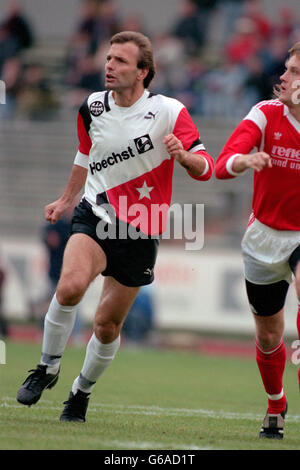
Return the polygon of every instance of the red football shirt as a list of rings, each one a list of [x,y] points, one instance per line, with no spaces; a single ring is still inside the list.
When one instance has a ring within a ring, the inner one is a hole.
[[[252,205],[254,217],[264,224],[276,230],[287,230],[300,231],[300,124],[291,114],[288,107],[276,99],[263,101],[254,106],[249,113],[242,121],[230,137],[216,161],[215,170],[217,178],[224,179],[239,176],[232,169],[232,164],[236,156],[240,154],[248,154],[255,148],[259,151],[264,151],[271,156],[272,168],[265,168],[259,172],[254,172],[253,200]]]

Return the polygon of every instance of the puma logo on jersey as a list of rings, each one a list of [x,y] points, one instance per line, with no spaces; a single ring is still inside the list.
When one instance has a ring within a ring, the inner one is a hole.
[[[147,268],[144,272],[144,274],[150,275],[150,277],[153,273],[153,268],[151,269],[152,268]]]
[[[155,114],[150,111],[147,113],[148,114],[143,117],[146,119],[155,119],[155,117],[157,113],[157,111]]]

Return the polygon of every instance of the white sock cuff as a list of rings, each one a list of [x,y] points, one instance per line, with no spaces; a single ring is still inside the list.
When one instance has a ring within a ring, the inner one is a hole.
[[[120,346],[120,335],[113,341],[111,343],[103,344],[96,336],[94,332],[90,339],[89,344],[89,345],[98,356],[104,357],[108,359],[113,359],[118,350]]]
[[[57,299],[56,293],[55,293],[51,302],[51,305],[53,302],[53,306],[57,308],[62,312],[67,313],[71,313],[76,309],[78,304],[69,306],[65,306],[60,304]]]
[[[71,319],[75,316],[77,309],[77,305],[71,306],[63,306],[57,301],[56,294],[54,294],[54,295],[49,306],[46,316],[48,320],[54,323],[63,321],[63,322],[67,321],[68,316],[69,317],[71,322]]]
[[[261,352],[264,354],[269,355],[276,352],[282,345],[283,343],[283,337],[281,340],[279,344],[273,348],[269,350],[263,350],[259,344],[257,340],[257,338],[255,338],[255,342],[256,346],[259,350]]]
[[[60,358],[66,346],[68,340],[72,332],[76,317],[76,306],[68,307],[66,309],[57,302],[56,295],[54,295],[51,302],[47,313],[44,320],[44,329],[42,349],[42,362],[51,365],[55,363],[59,363]]]
[[[279,394],[271,394],[273,395],[267,394],[267,395],[270,400],[277,400],[281,399],[284,395],[284,393],[283,388]]]

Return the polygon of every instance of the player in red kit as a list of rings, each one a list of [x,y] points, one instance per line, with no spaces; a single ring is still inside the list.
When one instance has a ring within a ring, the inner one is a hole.
[[[256,330],[256,357],[263,384],[268,398],[267,412],[260,431],[260,437],[283,438],[284,421],[287,410],[287,401],[283,386],[283,376],[286,360],[286,351],[283,338],[284,330],[284,308],[287,291],[294,275],[296,290],[298,298],[298,334],[300,335],[300,138],[300,41],[289,50],[286,70],[280,78],[281,83],[275,90],[277,99],[263,101],[254,106],[234,131],[224,147],[216,162],[215,169],[217,178],[223,179],[236,177],[248,169],[254,170],[254,178],[252,211],[246,231],[242,241],[242,250],[247,294],[251,310],[254,315]],[[255,153],[249,153],[255,148]]]
[[[78,305],[91,282],[100,274],[105,277],[99,305],[95,312],[94,331],[87,346],[85,359],[79,375],[75,379],[59,420],[84,422],[90,394],[96,382],[114,358],[120,345],[120,334],[124,320],[141,287],[152,282],[158,246],[158,236],[164,231],[166,223],[166,211],[160,220],[153,221],[152,209],[159,205],[169,206],[171,200],[173,167],[175,163],[181,165],[195,179],[205,181],[212,175],[214,163],[212,158],[205,150],[196,127],[184,105],[177,100],[148,91],[148,87],[155,74],[152,46],[147,37],[137,32],[121,32],[112,37],[105,67],[105,82],[106,90],[93,93],[85,100],[78,113],[78,130],[79,146],[70,177],[63,195],[56,201],[46,206],[45,213],[47,221],[55,223],[69,206],[84,184],[84,195],[73,216],[71,235],[65,249],[62,270],[57,289],[45,318],[41,361],[27,378],[18,392],[17,399],[20,403],[30,406],[39,400],[43,391],[54,386],[57,381],[60,370],[60,360],[72,330]]]

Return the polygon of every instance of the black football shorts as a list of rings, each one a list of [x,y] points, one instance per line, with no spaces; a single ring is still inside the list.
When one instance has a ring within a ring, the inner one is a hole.
[[[83,233],[89,236],[96,241],[106,254],[107,262],[107,267],[102,273],[103,276],[112,276],[119,282],[124,285],[130,287],[135,287],[149,284],[153,282],[154,278],[154,268],[157,256],[159,242],[159,238],[142,238],[132,239],[128,237],[123,239],[115,238],[110,238],[100,239],[97,235],[97,225],[101,219],[96,216],[93,212],[90,204],[84,198],[74,210],[71,229],[71,235],[77,233]],[[127,230],[129,225],[121,221],[117,220],[117,225],[116,234],[120,233],[118,229],[119,224],[125,224]]]

